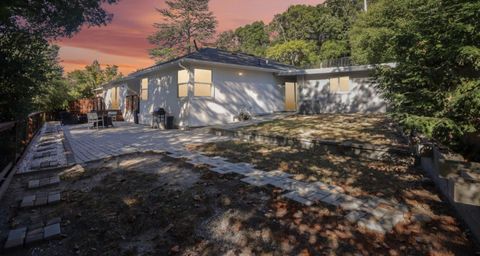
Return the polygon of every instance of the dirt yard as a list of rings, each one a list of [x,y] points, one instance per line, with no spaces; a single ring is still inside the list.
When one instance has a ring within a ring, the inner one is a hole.
[[[339,141],[345,141],[383,145],[397,145],[405,143],[402,138],[391,129],[391,123],[385,115],[377,114],[366,115],[364,114],[321,114],[308,116],[300,115],[295,115],[280,119],[251,126],[240,128],[241,131],[273,135],[280,135],[290,137],[310,139],[317,139]]]
[[[236,140],[230,141],[191,146],[191,148],[205,153],[211,156],[223,156],[234,162],[246,162],[254,164],[259,169],[267,171],[280,170],[290,173],[295,174],[294,179],[313,182],[318,181],[342,187],[349,195],[364,199],[369,196],[375,196],[392,202],[404,204],[411,209],[411,218],[421,221],[422,225],[414,224],[405,225],[395,232],[398,239],[403,240],[403,234],[415,234],[420,237],[427,236],[416,240],[423,241],[430,241],[439,245],[441,240],[447,241],[449,237],[455,237],[466,242],[467,240],[460,224],[456,221],[454,212],[450,208],[448,204],[443,202],[431,181],[422,175],[422,171],[413,167],[413,158],[403,157],[392,158],[386,161],[378,161],[359,159],[355,157],[344,156],[311,150],[303,150],[286,146],[277,146],[245,142]],[[443,238],[439,237],[439,233],[448,233],[452,235]]]
[[[281,191],[269,187],[259,188],[244,184],[234,175],[218,175],[203,168],[196,168],[161,155],[151,154],[138,154],[112,160],[69,169],[61,173],[62,179],[63,198],[61,204],[30,210],[13,210],[18,198],[27,192],[21,187],[28,177],[17,177],[2,203],[1,239],[5,239],[7,227],[29,224],[37,216],[62,217],[62,235],[59,239],[34,245],[28,248],[8,252],[4,255],[373,255],[471,255],[474,250],[447,207],[441,203],[429,184],[420,183],[404,192],[411,200],[430,201],[435,204],[435,208],[426,208],[435,214],[432,218],[413,225],[397,226],[393,232],[381,237],[360,230],[344,218],[345,212],[325,205],[302,206],[283,199],[280,195]],[[19,217],[7,222],[13,214]]]

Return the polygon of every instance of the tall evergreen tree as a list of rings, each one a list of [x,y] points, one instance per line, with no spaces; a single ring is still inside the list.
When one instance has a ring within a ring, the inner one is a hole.
[[[163,21],[159,23],[155,23],[154,26],[157,30],[154,34],[147,38],[152,43],[156,47],[150,50],[150,56],[159,61],[163,61],[185,54],[191,53],[194,49],[194,39],[199,43],[210,41],[215,33],[217,24],[216,19],[208,6],[210,0],[172,0],[166,2],[168,9],[159,9],[158,12],[162,15]]]

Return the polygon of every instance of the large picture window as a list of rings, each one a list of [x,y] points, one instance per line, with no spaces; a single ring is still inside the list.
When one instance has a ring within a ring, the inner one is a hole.
[[[199,97],[211,97],[212,93],[212,72],[211,70],[199,69],[195,69],[194,72],[194,96]]]
[[[178,73],[178,97],[187,97],[188,95],[188,90],[189,74],[187,70],[179,70]]]
[[[333,93],[342,93],[349,92],[350,90],[349,80],[350,80],[348,76],[344,76],[342,77],[336,77],[330,78],[330,92]]]
[[[144,101],[148,100],[148,78],[145,78],[141,80],[141,100],[145,100]]]

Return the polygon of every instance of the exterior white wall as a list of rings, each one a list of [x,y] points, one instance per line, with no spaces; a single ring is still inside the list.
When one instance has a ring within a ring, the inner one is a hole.
[[[251,113],[256,115],[276,112],[284,109],[283,83],[279,82],[272,73],[211,66],[187,66],[190,76],[189,93],[190,97],[178,98],[177,78],[180,67],[174,67],[149,73],[128,82],[140,87],[142,78],[148,78],[148,100],[140,100],[139,124],[152,125],[152,112],[159,108],[164,108],[168,114],[174,116],[174,122],[176,126],[185,127],[185,126],[194,127],[234,122],[234,116],[238,114],[242,108],[248,109]],[[212,97],[193,97],[193,70],[196,68],[212,70]],[[125,120],[133,121],[133,115],[125,111]]]
[[[283,87],[278,81],[272,73],[247,70],[242,70],[234,68],[201,66],[191,66],[191,72],[194,68],[207,69],[212,69],[212,97],[193,97],[193,91],[191,94],[190,104],[188,114],[188,126],[193,127],[230,123],[234,121],[234,117],[239,114],[242,109],[246,109],[255,115],[271,113],[284,110]]]
[[[112,106],[114,87],[118,87],[119,93],[119,109],[124,113],[126,107],[125,105],[126,103],[125,98],[127,94],[127,92],[126,85],[123,83],[119,83],[121,84],[116,84],[110,85],[104,88],[103,94],[102,96],[104,100],[106,110],[107,110],[113,109]]]
[[[139,122],[140,124],[151,125],[152,121],[152,112],[159,108],[164,108],[168,114],[175,117],[174,121],[176,125],[183,125],[184,119],[181,109],[185,106],[185,101],[177,97],[178,93],[177,82],[177,72],[179,68],[168,68],[170,69],[165,69],[141,76],[133,81],[140,86],[142,78],[148,78],[148,100],[140,99],[140,107]]]
[[[303,114],[330,113],[382,113],[386,112],[386,104],[380,94],[372,83],[369,72],[364,71],[360,72],[356,72],[313,75],[304,75],[297,78],[299,86],[298,91],[298,111]],[[350,92],[331,93],[329,87],[330,77],[349,76]]]

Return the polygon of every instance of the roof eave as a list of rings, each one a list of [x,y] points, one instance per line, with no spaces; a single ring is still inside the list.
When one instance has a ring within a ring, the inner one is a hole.
[[[237,68],[243,70],[261,71],[263,72],[276,73],[284,71],[286,72],[286,70],[270,68],[258,67],[246,65],[235,64],[219,62],[209,61],[200,60],[189,58],[184,58],[185,61],[193,64],[210,65],[218,66],[223,67]]]
[[[384,64],[372,65],[358,65],[354,66],[336,67],[323,68],[313,69],[304,69],[293,71],[279,72],[278,76],[306,75],[324,74],[341,73],[358,72],[374,70],[376,67],[381,66],[387,66],[394,67],[397,65],[394,63],[382,63]]]

